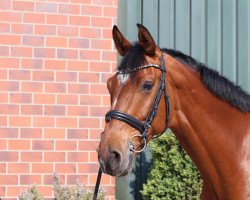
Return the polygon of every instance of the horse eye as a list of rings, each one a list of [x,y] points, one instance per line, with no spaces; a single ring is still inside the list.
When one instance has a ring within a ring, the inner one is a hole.
[[[154,86],[153,82],[147,81],[143,83],[145,84],[142,85],[142,90],[145,91],[150,91],[153,87]]]

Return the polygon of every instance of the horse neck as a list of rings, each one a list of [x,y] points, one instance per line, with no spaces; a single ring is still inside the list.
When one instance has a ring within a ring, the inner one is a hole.
[[[246,172],[242,164],[242,156],[246,156],[246,151],[250,151],[250,137],[247,138],[247,133],[250,133],[250,129],[249,125],[250,115],[241,112],[224,101],[218,98],[210,92],[202,83],[199,75],[197,71],[181,63],[167,55],[166,64],[168,71],[167,76],[167,80],[172,110],[170,126],[177,138],[198,168],[202,176],[204,182],[211,186],[213,191],[217,194],[228,193],[230,189],[235,192],[236,187],[233,190],[227,185],[234,184],[236,178],[241,184],[246,184],[239,178],[247,173],[250,175],[250,171]],[[235,194],[230,194],[231,198]],[[247,163],[250,164],[250,159]]]

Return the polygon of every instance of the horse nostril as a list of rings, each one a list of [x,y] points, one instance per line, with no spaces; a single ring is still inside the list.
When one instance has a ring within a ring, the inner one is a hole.
[[[111,152],[110,150],[111,157],[111,161],[112,159],[113,164],[119,165],[121,161],[121,153],[120,152],[116,150],[112,150]]]

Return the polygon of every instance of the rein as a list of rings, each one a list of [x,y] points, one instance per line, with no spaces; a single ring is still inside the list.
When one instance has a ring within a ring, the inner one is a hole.
[[[143,122],[134,117],[130,115],[117,110],[111,110],[106,114],[105,119],[106,123],[110,122],[113,119],[119,120],[124,122],[132,127],[136,129],[140,132],[140,134],[136,134],[132,136],[129,140],[128,144],[129,144],[130,151],[139,153],[143,151],[146,147],[148,142],[148,131],[157,113],[161,97],[165,87],[165,92],[166,118],[166,126],[165,130],[162,134],[167,130],[170,118],[170,114],[171,110],[169,97],[165,78],[166,70],[165,62],[164,57],[162,52],[161,57],[161,65],[151,64],[139,67],[129,71],[118,71],[118,74],[129,74],[139,70],[148,68],[153,67],[157,69],[161,70],[162,73],[160,79],[156,96],[154,102],[150,111],[147,116],[145,121]],[[143,141],[144,146],[139,150],[135,150],[132,141],[135,137],[140,137]],[[101,179],[102,172],[100,166],[99,170],[94,193],[93,200],[96,200]],[[156,138],[160,136],[161,134],[154,137],[152,138]]]

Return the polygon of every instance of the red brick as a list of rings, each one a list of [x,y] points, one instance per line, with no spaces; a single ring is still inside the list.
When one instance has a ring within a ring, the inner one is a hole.
[[[8,163],[8,173],[15,173],[19,174],[24,173],[29,173],[30,171],[30,164],[26,163]]]
[[[90,71],[95,72],[108,72],[112,71],[110,70],[111,66],[110,68],[110,63],[108,62],[90,62]],[[111,78],[111,75],[110,76]]]
[[[90,93],[93,94],[102,94],[106,95],[104,94],[108,95],[109,94],[106,84],[94,84],[90,86]]]
[[[54,169],[53,171],[53,164],[43,163],[33,163],[32,166],[32,173],[46,173],[50,174],[53,173]]]
[[[34,2],[20,1],[14,1],[13,4],[12,9],[18,11],[34,11]]]
[[[84,5],[81,7],[81,12],[83,15],[92,16],[101,16],[102,14],[102,7],[100,6]]]
[[[40,128],[21,128],[20,131],[20,137],[23,138],[41,139],[42,137],[42,129]]]
[[[88,179],[87,175],[67,175],[67,184],[71,185],[75,185],[75,184],[77,180],[81,183],[86,183]]]
[[[9,125],[15,127],[30,127],[31,125],[31,117],[29,116],[30,117],[20,116],[10,116],[9,119]]]
[[[57,73],[56,71],[56,81],[65,82],[76,82],[77,80],[77,73],[75,72],[62,72],[58,71]]]
[[[77,148],[77,143],[76,141],[62,140],[57,140],[56,143],[56,148],[54,149],[58,150],[62,150],[75,151]]]
[[[18,115],[19,113],[19,106],[17,105],[10,105],[12,104],[6,105],[2,104],[1,106],[0,104],[0,114],[9,115]]]
[[[8,151],[1,151],[0,154],[0,161],[3,162],[17,162],[18,160],[18,152],[13,151],[9,152],[11,151],[6,152]],[[1,182],[1,177],[0,179],[0,184]]]
[[[21,108],[21,114],[24,115],[42,115],[43,113],[43,107],[39,105],[22,105]]]
[[[37,186],[37,188],[39,192],[42,196],[46,196],[51,197],[53,194],[53,189],[52,191],[51,186]]]
[[[45,62],[44,67],[46,68],[44,69],[55,70],[65,70],[66,66],[66,61],[64,60],[50,60],[46,59]]]
[[[92,0],[92,4],[102,5],[107,6],[112,6],[113,4],[113,0]]]
[[[9,56],[9,49],[11,49],[7,46],[0,46],[0,56]],[[1,26],[1,25],[0,24],[0,26]]]
[[[75,174],[76,172],[76,164],[71,163],[61,164],[58,163],[58,165],[56,162],[55,167],[55,171],[58,173],[68,174],[73,173]]]
[[[104,16],[115,17],[117,17],[117,7],[104,7]]]
[[[67,25],[68,23],[68,19],[67,15],[52,14],[48,14],[47,16],[46,23],[49,24],[63,25]]]
[[[88,116],[88,107],[86,106],[68,106],[67,109],[67,115],[70,116]]]
[[[63,104],[74,105],[78,104],[78,95],[63,95],[59,94],[57,97],[57,104]]]
[[[105,115],[109,110],[111,108],[107,107],[90,107],[90,116],[96,116],[101,117],[105,116]]]
[[[18,136],[18,129],[16,128],[0,128],[0,138],[6,138],[4,139],[9,138],[17,138]]]
[[[7,126],[7,122],[8,120],[7,116],[0,116],[0,126]]]
[[[112,26],[112,18],[100,17],[92,17],[91,24],[93,27],[108,27],[108,28]]]
[[[43,175],[43,184],[46,185],[53,185],[54,179],[54,175]],[[57,174],[58,179],[59,177],[59,182],[61,185],[65,185],[66,184],[65,181],[65,175],[63,174],[64,175],[59,175]]]
[[[102,176],[101,184],[104,185],[110,185],[111,180],[111,176],[104,174],[103,178]],[[89,184],[91,185],[95,185],[96,179],[97,174],[92,175],[91,173],[89,176]]]
[[[52,105],[54,106],[50,105],[46,105],[44,108],[44,114],[47,115],[54,115],[52,116],[64,115],[66,114],[66,110],[65,106],[60,106]]]
[[[84,16],[69,16],[69,23],[70,25],[83,26],[90,26],[90,17]]]
[[[32,57],[32,48],[28,47],[11,47],[11,56],[14,57]]]
[[[66,26],[59,26],[57,27],[58,31],[58,36],[71,37],[79,37],[79,29],[78,27]]]
[[[35,25],[35,35],[56,35],[56,26],[50,25],[52,26],[48,25]]]
[[[56,127],[60,127],[71,128],[77,127],[77,118],[73,118],[64,117],[60,118],[56,118]]]
[[[19,68],[20,64],[20,60],[16,58],[0,58],[0,68]]]
[[[97,152],[90,152],[90,162],[93,162],[98,163],[98,157]]]
[[[79,75],[79,80],[80,82],[93,83],[98,83],[99,81],[99,75],[98,73],[94,73],[80,72]]]
[[[55,47],[67,47],[67,38],[65,37],[47,37],[46,40],[46,46]]]
[[[12,31],[11,32],[15,34],[33,34],[33,25],[31,24],[12,24],[11,29]]]
[[[112,29],[108,28],[103,28],[102,33],[103,38],[112,39],[113,39],[112,34]]]
[[[6,137],[5,139],[1,139],[0,142],[0,150],[7,150],[7,142]],[[0,173],[4,172],[2,170],[2,165],[4,164],[0,164]]]
[[[80,36],[83,38],[101,38],[101,28],[91,28],[93,27],[89,28],[85,27],[80,29]]]
[[[34,98],[34,104],[55,104],[56,100],[56,96],[53,94],[33,94]]]
[[[32,152],[28,151],[30,152],[22,152],[20,153],[21,157],[21,161],[24,162],[33,162],[31,163],[36,162],[41,162],[42,160],[42,152]]]
[[[0,35],[0,44],[3,45],[20,45],[21,43],[21,36],[19,35],[11,35],[3,34],[5,35]]]
[[[31,144],[30,140],[9,140],[8,145],[9,150],[30,150]]]
[[[76,14],[76,15],[80,14],[80,7],[79,5],[65,4],[59,4],[59,13],[66,14]]]
[[[42,92],[43,90],[43,83],[39,82],[22,82],[21,89],[22,92],[34,92],[32,93],[37,92]]]
[[[45,83],[45,92],[48,93],[65,93],[66,91],[66,84],[62,83]]]
[[[80,58],[83,60],[97,60],[99,61],[100,59],[100,55],[101,57],[100,51],[96,50],[80,50]]]
[[[21,22],[22,16],[22,14],[18,12],[1,11],[0,11],[1,21],[10,22]]]
[[[61,128],[62,129],[56,128],[45,128],[44,131],[44,138],[47,139],[65,139],[65,129]]]
[[[70,139],[88,139],[88,131],[86,129],[82,129],[76,128],[78,129],[68,129],[67,132],[67,138]]]
[[[57,49],[57,58],[62,59],[77,59],[78,57],[78,52],[77,50],[67,49]]]
[[[96,151],[97,148],[99,144],[99,140],[98,142],[96,141],[79,141],[79,145],[78,149],[80,150],[87,151]]]
[[[1,163],[0,166],[0,173],[6,173],[7,169],[6,171],[7,164],[5,163]]]
[[[0,33],[10,33],[11,28],[9,27],[11,27],[9,23],[0,23]],[[0,5],[1,7],[1,3]]]
[[[36,12],[40,12],[51,13],[56,13],[57,11],[57,5],[56,3],[42,2],[37,2],[36,5]]]
[[[69,41],[69,47],[72,48],[82,48],[86,49],[90,47],[90,44],[89,39],[77,38],[70,38]]]
[[[15,197],[19,195],[20,193],[20,191],[24,191],[26,188],[23,186],[10,186],[6,187],[6,195],[9,196],[13,196]],[[15,198],[9,198],[11,199],[7,199],[10,200],[15,200]]]
[[[44,161],[47,162],[54,162],[52,163],[57,162],[65,162],[66,160],[66,153],[64,152],[44,152]]]
[[[67,155],[67,161],[70,162],[88,162],[88,152],[68,152]]]
[[[100,105],[101,103],[101,96],[93,95],[81,95],[80,99],[80,103],[83,105]]]
[[[45,23],[45,14],[31,13],[23,13],[23,22],[28,23]]]
[[[37,59],[37,58],[35,59],[22,59],[21,62],[21,66],[22,68],[31,69],[42,69],[43,67],[43,60],[41,59]]]
[[[111,51],[113,52],[109,51],[104,51],[103,50],[102,55],[103,60],[108,61],[115,61],[117,56],[116,52]]]
[[[15,81],[0,81],[0,91],[19,91],[19,82]]]
[[[70,0],[71,3],[75,3],[86,4],[91,4],[91,0]]]
[[[80,128],[98,128],[100,127],[100,123],[99,118],[80,118],[79,125]]]
[[[93,39],[92,41],[91,39],[91,48],[94,49],[106,50],[110,50],[112,47],[112,40],[97,39]]]
[[[33,71],[33,76],[32,76],[34,81],[54,81],[54,72],[52,71]]]
[[[78,166],[78,172],[81,173],[85,173],[83,174],[90,173],[94,173],[95,173],[95,175],[98,170],[99,166],[98,164],[86,163],[83,164],[79,163]]]
[[[32,103],[32,94],[22,93],[10,93],[10,103]]]
[[[55,123],[54,117],[49,117],[45,116],[47,117],[33,117],[33,126],[36,127],[54,127]]]
[[[89,92],[89,84],[73,84],[69,83],[68,86],[68,93],[83,94],[88,94]]]
[[[67,70],[72,71],[87,71],[88,69],[88,62],[86,61],[67,61]]]
[[[6,192],[6,187],[2,186],[4,187],[0,187],[0,196],[5,196]]]
[[[12,80],[29,80],[31,79],[31,75],[30,71],[26,70],[9,70],[9,79]]]
[[[41,184],[42,182],[42,176],[40,175],[20,175],[20,185],[28,185],[37,184]]]
[[[101,83],[107,83],[107,80],[112,76],[109,74],[101,74]]]
[[[9,98],[8,95],[9,97],[8,93],[4,92],[5,93],[0,93],[0,97],[2,105],[4,103],[8,103],[9,102]]]
[[[51,48],[35,48],[34,51],[34,57],[37,58],[55,58],[55,51],[56,53],[55,49]]]
[[[42,36],[26,36],[24,35],[22,39],[22,44],[26,46],[44,46],[44,37]]]
[[[16,175],[0,175],[0,185],[18,185],[18,176]]]
[[[33,150],[53,150],[54,148],[54,141],[52,140],[36,140],[32,141],[32,144]]]
[[[11,1],[7,0],[1,0],[0,9],[1,10],[10,10],[11,8]],[[0,196],[4,196],[2,195],[0,195]]]

